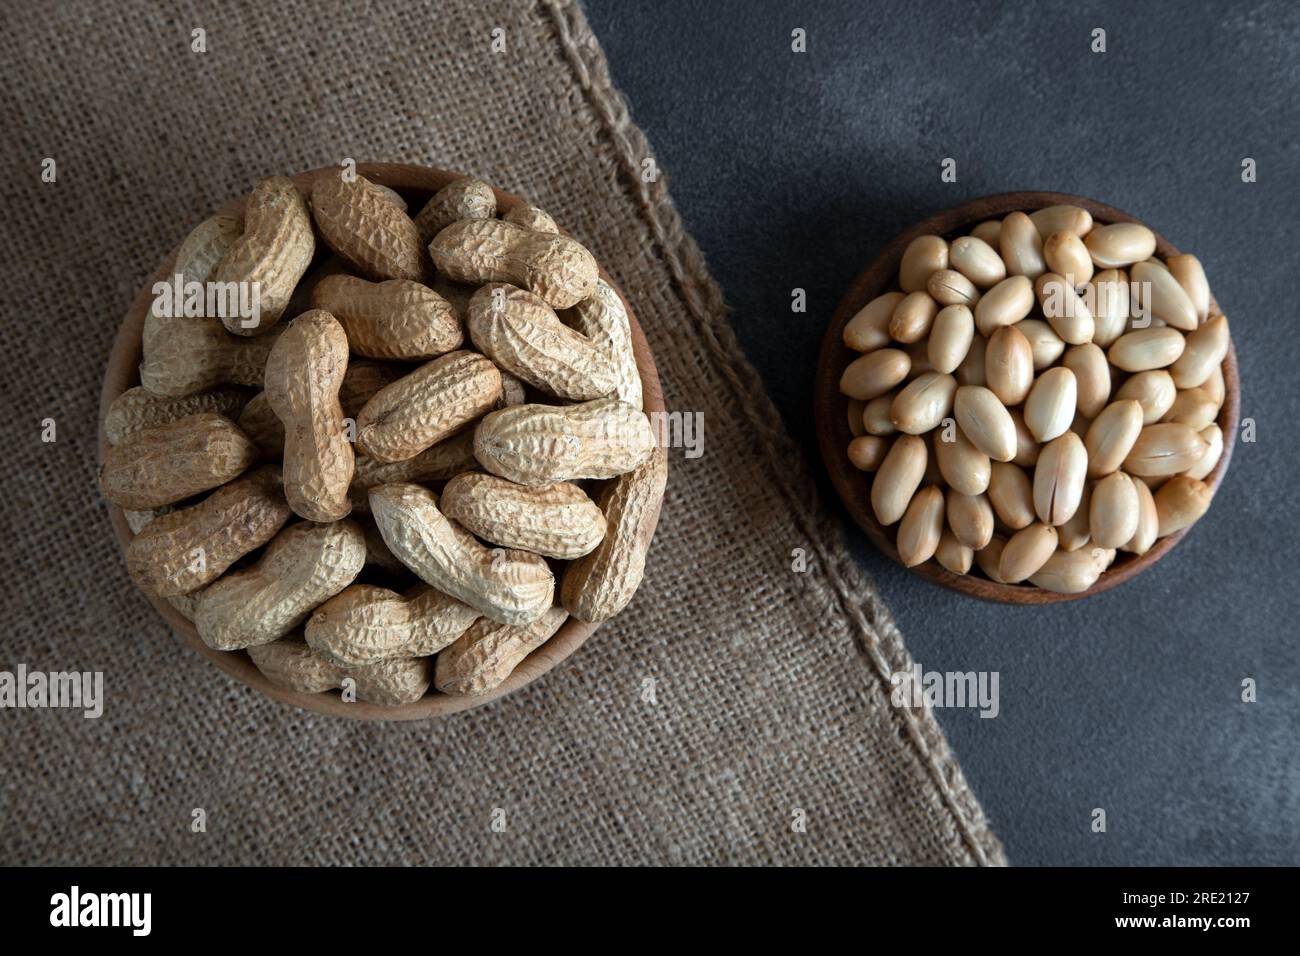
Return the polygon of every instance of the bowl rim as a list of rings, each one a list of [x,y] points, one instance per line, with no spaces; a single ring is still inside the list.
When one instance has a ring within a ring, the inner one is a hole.
[[[205,657],[226,674],[276,700],[316,713],[370,721],[414,721],[452,714],[478,707],[529,685],[572,655],[600,626],[569,617],[553,637],[523,660],[500,686],[480,696],[451,696],[432,688],[417,702],[392,707],[361,701],[345,702],[337,689],[311,695],[281,687],[264,676],[244,650],[226,652],[209,648],[199,637],[193,623],[166,602],[135,588],[168,624],[179,641]],[[154,283],[170,277],[179,244],[141,287],[130,306],[111,347],[101,391],[97,449],[98,465],[102,467],[108,446],[104,423],[110,405],[122,392],[139,384],[138,369],[142,354],[142,330]],[[357,162],[357,172],[368,179],[401,192],[418,192],[424,198],[465,174],[414,164]],[[627,310],[634,352],[643,387],[643,409],[648,414],[666,411],[656,365],[645,334],[621,289],[601,267],[599,276],[616,292]],[[133,536],[121,507],[105,501],[113,528],[123,553]],[[339,173],[338,165],[307,170],[290,177],[307,196],[316,178]],[[522,198],[495,188],[499,211],[525,203]],[[215,214],[236,215],[241,212],[247,196],[230,201]],[[659,507],[644,527],[647,547],[653,538],[659,515]]]
[[[847,420],[847,397],[839,393],[838,382],[849,362],[860,354],[848,348],[842,341],[843,327],[866,303],[888,289],[893,282],[904,250],[918,236],[932,234],[951,238],[988,219],[998,219],[1013,211],[1033,212],[1052,205],[1067,204],[1083,207],[1100,223],[1149,223],[1110,205],[1085,197],[1058,192],[1024,191],[983,196],[928,216],[892,239],[853,281],[839,302],[823,338],[814,385],[814,415],[821,457],[842,504],[874,545],[890,559],[902,566],[891,532],[877,521],[869,505],[869,475],[852,466],[845,451],[852,437]],[[1049,604],[1075,600],[1098,594],[1124,583],[1161,559],[1196,525],[1159,539],[1144,555],[1118,557],[1090,588],[1076,594],[1063,594],[1029,585],[1004,585],[973,574],[958,575],[942,567],[932,558],[908,570],[927,581],[983,600],[1011,604]],[[1215,495],[1224,478],[1235,442],[1240,410],[1240,381],[1236,354],[1231,340],[1222,366],[1226,396],[1216,422],[1223,432],[1224,446],[1220,460],[1205,481]],[[1163,259],[1181,252],[1153,227],[1157,242],[1156,255]],[[1211,314],[1221,314],[1219,303],[1211,296]]]

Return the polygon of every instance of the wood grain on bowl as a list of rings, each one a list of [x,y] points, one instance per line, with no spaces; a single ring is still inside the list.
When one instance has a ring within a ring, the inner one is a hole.
[[[984,197],[931,216],[893,239],[853,282],[839,304],[823,340],[815,381],[814,409],[819,445],[829,476],[846,510],[875,546],[892,560],[901,562],[892,532],[876,520],[870,502],[871,476],[853,465],[846,450],[853,438],[848,425],[848,397],[840,393],[839,384],[845,369],[859,355],[843,343],[844,326],[863,306],[892,287],[897,279],[904,250],[916,237],[933,234],[951,239],[966,234],[984,220],[998,219],[1016,210],[1031,212],[1053,205],[1070,204],[1086,209],[1098,224],[1142,222],[1137,218],[1097,201],[1066,194],[1043,192],[1017,192]],[[1162,537],[1143,555],[1122,554],[1091,588],[1078,594],[1063,594],[1028,585],[1003,585],[973,573],[962,575],[949,572],[932,559],[910,569],[927,580],[980,599],[1015,604],[1043,604],[1071,600],[1103,592],[1128,580],[1158,562],[1191,528]],[[1240,385],[1235,350],[1230,346],[1222,366],[1226,392],[1217,422],[1223,432],[1224,446],[1221,458],[1204,482],[1216,492],[1229,465],[1239,419]],[[1156,255],[1162,258],[1179,255],[1180,251],[1157,232]],[[1220,311],[1217,303],[1211,300],[1211,315]]]
[[[452,696],[432,691],[415,703],[390,708],[366,702],[345,703],[337,691],[308,695],[276,686],[259,671],[244,651],[224,652],[209,648],[199,637],[193,623],[162,599],[146,596],[182,642],[238,680],[277,700],[320,713],[369,720],[418,720],[472,708],[522,688],[564,661],[596,630],[596,626],[570,617],[553,637],[527,657],[500,686],[481,696]],[[176,258],[174,251],[154,276],[141,288],[115,338],[103,385],[100,408],[99,457],[101,464],[109,447],[103,424],[112,401],[139,382],[138,370],[142,356],[141,337],[155,282],[169,278]],[[461,174],[406,164],[361,163],[357,168],[361,176],[415,200],[412,208]],[[666,410],[652,353],[630,304],[602,270],[601,278],[618,292],[630,320],[632,343],[643,388],[643,405],[647,414]],[[110,519],[123,550],[133,537],[122,509],[109,503]],[[337,166],[301,173],[292,179],[308,195],[317,178],[337,175]],[[503,211],[525,204],[519,198],[495,189],[499,208]],[[220,214],[239,215],[243,200],[230,203]],[[643,528],[646,542],[653,536],[655,521],[651,519]]]

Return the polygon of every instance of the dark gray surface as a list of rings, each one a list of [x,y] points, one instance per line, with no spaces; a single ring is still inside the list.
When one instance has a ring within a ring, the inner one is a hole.
[[[1026,188],[1090,195],[1141,217],[1202,260],[1234,331],[1243,377],[1242,416],[1257,421],[1258,443],[1237,445],[1229,473],[1210,513],[1171,555],[1139,579],[1100,597],[1048,608],[1013,608],[976,602],[917,580],[876,553],[840,509],[855,554],[878,582],[918,661],[928,669],[1000,671],[1002,714],[981,720],[973,710],[938,714],[1012,861],[1021,864],[1296,864],[1300,862],[1300,670],[1297,660],[1297,361],[1300,333],[1294,294],[1300,238],[1300,6],[1290,3],[984,5],[838,2],[808,4],[587,0],[588,14],[630,105],[670,177],[670,190],[728,297],[742,344],[822,479],[823,494],[839,509],[821,466],[810,414],[812,378],[822,334],[842,290],[886,241],[922,216],[981,195]],[[1241,681],[1249,676],[1259,683],[1259,703],[1240,703]],[[1106,28],[1109,53],[1090,53],[1092,28]],[[794,286],[808,290],[808,314],[789,310]],[[808,30],[808,53],[790,52],[791,29]],[[958,159],[958,182],[940,182],[942,158]],[[1241,183],[1242,158],[1258,161],[1258,183]],[[1107,810],[1108,833],[1089,831],[1096,806]]]

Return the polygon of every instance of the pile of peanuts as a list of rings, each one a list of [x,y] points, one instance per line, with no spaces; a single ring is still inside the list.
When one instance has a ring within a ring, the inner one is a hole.
[[[189,232],[142,319],[140,385],[116,395],[105,416],[100,487],[132,529],[125,560],[132,577],[150,597],[171,604],[210,650],[246,655],[272,684],[304,695],[339,691],[341,699],[394,707],[419,703],[429,692],[476,697],[497,693],[529,656],[556,637],[570,619],[594,625],[621,613],[639,588],[667,477],[667,460],[645,411],[631,317],[618,291],[601,277],[596,258],[538,207],[499,200],[491,184],[460,176],[427,197],[413,218],[406,197],[345,168],[296,179],[276,175],[259,180],[238,217],[214,215]],[[258,309],[188,309],[221,288],[249,290]],[[565,652],[546,650],[533,673],[550,668]]]
[[[1213,312],[1209,285],[1200,262],[1192,255],[1155,258],[1156,236],[1138,223],[1099,224],[1082,207],[1058,205],[981,223],[959,239],[924,234],[910,243],[901,259],[897,287],[868,302],[844,327],[843,342],[860,355],[846,367],[840,382],[852,435],[846,454],[856,468],[872,473],[871,506],[881,526],[894,526],[899,557],[910,568],[932,559],[954,574],[967,574],[973,565],[998,584],[1030,584],[1061,593],[1079,593],[1091,587],[1122,551],[1141,556],[1160,538],[1188,527],[1207,510],[1213,493],[1205,482],[1222,455],[1225,438],[1216,422],[1225,398],[1223,363],[1230,347],[1227,318]]]

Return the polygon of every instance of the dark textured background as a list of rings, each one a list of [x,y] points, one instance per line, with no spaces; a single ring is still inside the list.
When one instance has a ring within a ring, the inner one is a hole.
[[[841,291],[888,239],[922,216],[980,195],[1019,189],[1055,190],[1091,196],[1142,217],[1205,264],[1215,294],[1232,321],[1243,381],[1242,416],[1257,421],[1259,442],[1237,446],[1227,478],[1208,517],[1163,563],[1128,585],[1099,597],[1050,608],[1013,608],[979,603],[924,583],[885,561],[843,517],[857,557],[878,582],[916,658],[926,669],[1000,671],[1002,715],[989,721],[968,710],[938,715],[1012,862],[1023,864],[1300,864],[1300,664],[1297,660],[1297,546],[1296,359],[1300,338],[1294,291],[1300,234],[1300,8],[1293,3],[1047,4],[665,2],[661,0],[587,0],[588,15],[634,114],[670,175],[673,196],[727,295],[741,342],[809,458],[818,461],[811,417],[812,376],[823,331]],[[790,313],[791,288],[808,290],[808,313]],[[1240,681],[1258,680],[1259,703],[1240,703]],[[808,30],[808,53],[790,53],[790,30]],[[1090,53],[1092,28],[1106,28],[1109,53]],[[1107,809],[1108,833],[1090,833],[1092,808]],[[1258,161],[1258,183],[1240,182],[1242,157]],[[940,161],[958,160],[958,182],[940,183]]]

